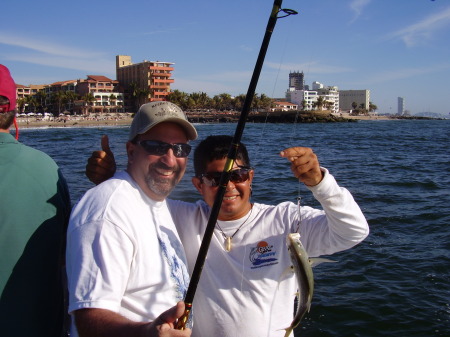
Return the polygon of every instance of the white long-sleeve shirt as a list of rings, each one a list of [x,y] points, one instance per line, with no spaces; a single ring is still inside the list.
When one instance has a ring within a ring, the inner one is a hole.
[[[216,228],[209,248],[207,257],[193,303],[194,320],[193,337],[239,337],[284,336],[284,329],[290,325],[293,317],[293,305],[297,286],[294,274],[287,277],[282,276],[291,263],[286,244],[286,235],[297,230],[299,216],[297,204],[284,202],[274,206],[255,203],[251,214],[234,221],[218,221],[220,228],[230,237],[244,221],[249,218],[233,238],[231,251],[227,252],[224,247],[224,239],[221,232]],[[369,233],[367,221],[349,191],[338,186],[334,177],[324,168],[324,178],[320,184],[310,188],[315,198],[321,203],[323,210],[314,209],[306,206],[301,207],[302,219],[299,229],[301,240],[310,257],[332,254],[352,247],[365,239]],[[209,218],[210,208],[205,202],[199,201],[195,204],[171,200],[167,200],[170,210],[187,255],[189,270],[193,270],[206,226]]]

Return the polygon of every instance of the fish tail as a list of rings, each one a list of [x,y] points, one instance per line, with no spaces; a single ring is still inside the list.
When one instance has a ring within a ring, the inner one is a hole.
[[[284,337],[288,337],[291,333],[293,329],[292,327],[289,327],[284,329],[286,331]]]

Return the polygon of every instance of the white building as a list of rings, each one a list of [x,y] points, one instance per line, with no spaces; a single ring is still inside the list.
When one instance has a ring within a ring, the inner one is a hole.
[[[324,104],[322,109],[329,110],[334,113],[338,113],[339,111],[340,102],[339,95],[338,87],[334,86],[330,86],[326,88],[321,88],[317,89],[317,95],[323,97],[323,102]],[[314,88],[314,84],[313,82],[313,86]],[[319,82],[314,82],[317,83]]]
[[[330,87],[324,88],[323,87],[316,90],[293,90],[289,91],[289,101],[293,103],[298,105],[302,110],[308,111],[317,109],[316,103],[321,96],[323,104],[320,110],[330,110],[334,113],[338,113],[340,104],[339,101],[339,92],[337,87]]]
[[[397,112],[399,116],[404,115],[405,110],[404,105],[404,98],[402,97],[398,97],[398,110]]]
[[[318,90],[324,88],[324,85],[321,83],[317,81],[316,81],[312,83],[312,90]]]
[[[302,90],[294,90],[290,92],[290,101],[295,104],[296,104],[303,110],[313,110],[318,97],[318,93],[316,91]]]

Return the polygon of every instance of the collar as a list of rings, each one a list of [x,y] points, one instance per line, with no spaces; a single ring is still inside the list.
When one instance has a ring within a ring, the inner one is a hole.
[[[18,143],[18,142],[14,137],[14,136],[9,133],[5,132],[0,132],[0,142],[3,143]]]

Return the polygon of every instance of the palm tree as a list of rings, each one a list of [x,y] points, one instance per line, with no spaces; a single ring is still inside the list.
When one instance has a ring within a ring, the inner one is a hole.
[[[324,105],[326,108],[326,109],[331,111],[334,105],[334,103],[330,101],[326,101],[325,100]]]
[[[133,101],[134,109],[134,111],[138,111],[140,105],[139,104],[139,98],[140,92],[138,84],[136,82],[132,82],[129,84],[130,94]]]
[[[24,108],[26,104],[26,100],[23,98],[18,98],[16,103],[17,105],[17,106],[19,113],[23,113],[24,112]]]
[[[200,107],[201,108],[203,109],[210,108],[210,103],[211,99],[210,98],[205,92],[201,92],[199,96],[199,100],[198,100]]]
[[[36,94],[35,96],[39,103],[39,109],[42,113],[43,112],[46,110],[45,104],[47,96],[47,95],[44,90],[39,90]]]
[[[35,97],[31,96],[28,96],[24,98],[25,102],[28,106],[30,111],[32,112],[36,112],[36,107],[38,104],[38,102]]]
[[[269,97],[264,94],[261,94],[260,97],[259,102],[260,100],[260,108],[265,109],[267,110],[271,108],[272,105],[274,100],[273,99]]]
[[[303,99],[301,103],[302,109],[302,111],[306,111],[305,110],[307,106],[307,104],[306,100]]]
[[[318,101],[314,102],[314,106],[317,107],[317,110],[322,110],[322,108],[325,102],[323,96],[318,96],[317,100]]]
[[[116,108],[117,106],[116,107],[116,102],[117,98],[116,95],[112,94],[109,96],[110,106]]]
[[[257,111],[259,107],[260,103],[260,101],[258,96],[259,95],[255,93],[252,100],[251,105],[251,111]]]
[[[92,106],[92,103],[96,101],[96,99],[92,93],[88,93],[81,98],[85,103],[86,110],[85,111],[85,115],[88,115],[89,106]]]
[[[167,100],[179,106],[182,110],[186,110],[187,108],[187,100],[189,96],[187,93],[178,90],[174,90],[167,96]]]
[[[58,91],[52,94],[52,101],[56,103],[58,107],[58,115],[61,114],[61,108],[65,103],[67,99],[65,92],[61,91]]]
[[[65,94],[66,106],[66,110],[73,109],[74,104],[75,100],[77,100],[79,96],[74,92],[72,91],[66,91],[64,92]]]
[[[149,102],[149,96],[151,92],[150,92],[149,88],[141,89],[143,88],[137,90],[139,91],[137,92],[138,96],[138,103],[139,107],[143,104]]]
[[[238,111],[242,111],[246,96],[245,94],[240,94],[234,98],[233,107],[234,109]]]
[[[217,109],[222,110],[229,110],[233,107],[231,95],[226,93],[223,93],[218,95],[218,99],[219,107],[217,107]]]
[[[205,109],[209,107],[210,103],[210,99],[206,93],[202,92],[194,92],[189,95],[190,108],[193,109]]]
[[[219,95],[215,95],[212,99],[212,102],[213,108],[219,110],[222,104],[222,99]]]

